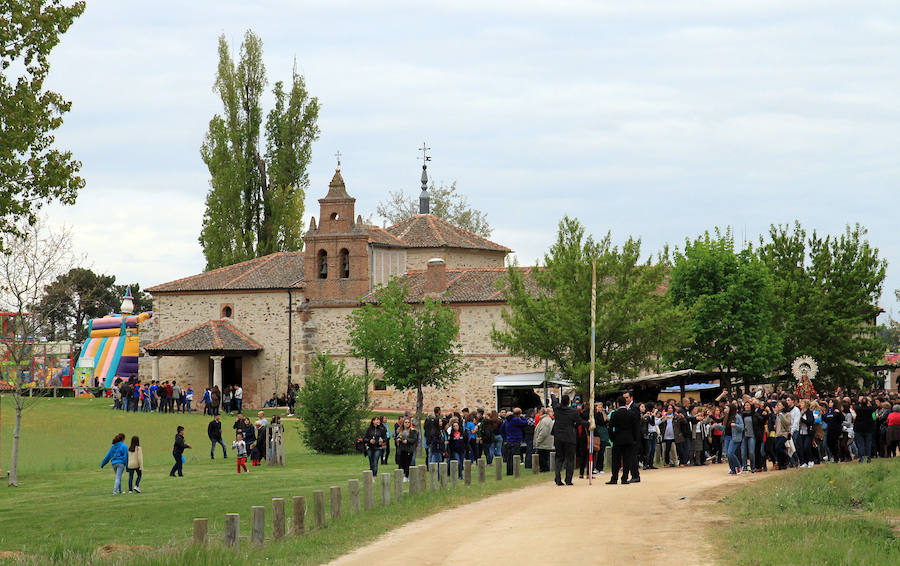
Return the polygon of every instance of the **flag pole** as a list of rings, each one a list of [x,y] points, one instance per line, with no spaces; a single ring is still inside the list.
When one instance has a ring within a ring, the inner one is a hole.
[[[592,263],[591,315],[591,356],[590,376],[589,413],[590,425],[588,437],[589,459],[589,485],[592,485],[593,467],[593,438],[595,427],[596,427],[594,406],[595,402],[595,342],[596,320],[596,258]]]

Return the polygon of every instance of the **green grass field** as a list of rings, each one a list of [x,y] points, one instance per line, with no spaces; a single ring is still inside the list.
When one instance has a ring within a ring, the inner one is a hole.
[[[766,481],[756,482],[723,499],[719,509],[730,519],[715,529],[713,536],[725,553],[721,564],[740,565],[856,565],[875,566],[900,564],[900,459],[875,460],[870,464],[849,463],[841,464],[824,464],[809,470],[803,469],[773,474]]]
[[[234,458],[210,460],[206,429],[208,418],[198,414],[182,415],[113,412],[107,399],[40,399],[24,412],[18,489],[0,485],[0,551],[24,552],[27,564],[98,562],[95,549],[107,543],[149,547],[153,550],[117,557],[114,564],[185,564],[268,563],[317,564],[372,539],[395,526],[442,508],[470,501],[498,491],[548,479],[529,475],[520,480],[471,486],[464,490],[429,494],[350,517],[346,492],[343,501],[345,519],[315,534],[265,546],[262,550],[242,550],[236,563],[234,553],[221,549],[217,537],[223,532],[225,512],[241,512],[241,533],[250,534],[250,506],[261,505],[267,508],[267,529],[271,529],[271,498],[304,495],[311,501],[311,491],[337,485],[345,489],[349,478],[359,478],[368,463],[361,455],[330,456],[312,453],[299,440],[296,421],[286,422],[286,467],[253,467],[250,474],[236,474]],[[101,471],[98,467],[115,434],[139,435],[146,460],[141,494],[112,495],[114,475],[109,465]],[[167,476],[172,464],[171,451],[176,425],[185,426],[185,439],[194,449],[187,451],[183,479]],[[208,517],[214,544],[201,552],[185,548],[194,517]],[[12,399],[2,398],[2,452],[4,473],[8,468],[13,422]],[[223,434],[228,442],[233,418],[223,416]],[[393,454],[384,470],[393,471]]]

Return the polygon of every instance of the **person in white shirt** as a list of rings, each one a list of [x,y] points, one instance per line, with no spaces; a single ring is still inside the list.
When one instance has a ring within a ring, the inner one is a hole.
[[[786,401],[790,409],[789,413],[791,417],[791,437],[795,446],[799,446],[800,438],[800,432],[799,434],[801,410],[797,405],[797,401],[794,397],[788,396]],[[791,457],[791,467],[797,467],[799,464],[799,455],[796,451]]]
[[[242,411],[242,399],[243,391],[240,385],[236,385],[234,390],[233,397],[233,401],[235,409],[238,413]]]

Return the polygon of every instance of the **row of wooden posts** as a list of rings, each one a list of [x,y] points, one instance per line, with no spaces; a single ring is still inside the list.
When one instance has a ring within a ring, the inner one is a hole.
[[[449,474],[446,463],[429,466],[421,465],[410,468],[409,483],[409,494],[404,494],[404,473],[402,469],[396,469],[391,473],[380,474],[380,504],[385,506],[404,497],[458,487],[458,461],[454,460],[449,463]],[[326,526],[325,490],[314,490],[312,496],[312,517],[307,517],[307,498],[303,496],[292,496],[293,518],[290,535],[303,535],[307,530],[307,522],[310,529],[320,529]],[[349,513],[354,514],[375,508],[375,478],[370,470],[365,470],[361,479],[350,479],[346,489],[349,501]],[[285,498],[272,498],[272,531],[274,540],[282,539],[286,534]],[[265,541],[265,507],[254,505],[251,509],[251,542],[261,546]],[[225,519],[224,546],[238,548],[240,539],[240,513],[227,513]],[[477,483],[486,483],[487,467],[484,457],[475,462],[464,460],[462,483],[468,487],[472,482],[472,468],[477,466]],[[341,517],[343,492],[340,486],[330,486],[330,518],[333,522]],[[193,525],[193,543],[199,545],[208,544],[208,518],[195,518]],[[499,457],[494,459],[495,479],[501,481],[505,471],[505,464]],[[522,466],[519,457],[513,459],[513,478],[520,478]],[[533,453],[531,470],[534,475],[539,474],[539,456]],[[555,452],[550,452],[550,470],[555,470]],[[393,498],[391,485],[393,481]]]

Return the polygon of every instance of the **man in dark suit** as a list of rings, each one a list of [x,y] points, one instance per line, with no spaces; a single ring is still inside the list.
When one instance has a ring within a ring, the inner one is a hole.
[[[635,424],[633,416],[626,407],[626,400],[624,396],[620,396],[617,400],[618,409],[611,416],[608,424],[610,439],[612,443],[612,475],[607,484],[613,485],[617,483],[620,469],[622,470],[622,485],[630,483],[628,479],[629,472],[632,470],[631,459],[634,450]]]
[[[633,451],[631,455],[631,478],[630,483],[640,483],[640,469],[638,453],[642,443],[642,433],[640,429],[641,417],[640,408],[633,398],[633,394],[629,391],[624,393],[626,401],[626,407],[633,419],[634,423],[634,437]]]
[[[555,394],[551,394],[552,406],[554,413],[554,425],[552,431],[554,438],[556,454],[555,482],[559,486],[564,485],[561,479],[561,472],[564,462],[566,467],[566,474],[565,485],[573,485],[572,481],[575,465],[576,427],[583,422],[576,410],[569,405],[569,395],[563,395],[558,401]]]

